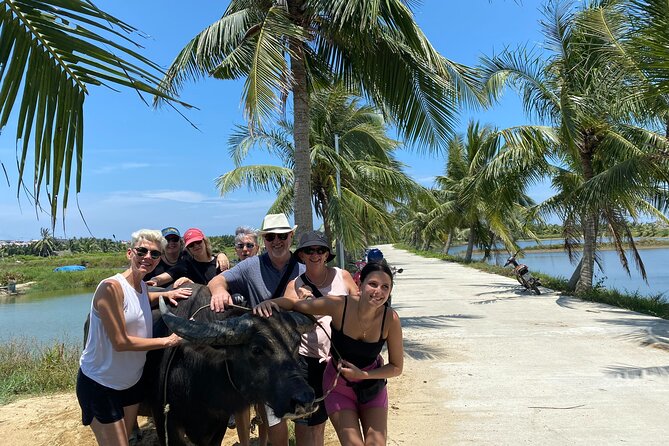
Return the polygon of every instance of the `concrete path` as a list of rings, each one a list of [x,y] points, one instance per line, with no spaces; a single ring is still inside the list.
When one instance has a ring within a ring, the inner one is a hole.
[[[383,244],[380,248],[391,264],[405,269],[397,278],[392,302],[402,319],[406,357],[404,375],[390,382],[389,444],[470,445],[669,445],[669,321],[560,295],[545,289],[541,297],[523,292],[514,280],[434,259],[425,259]]]

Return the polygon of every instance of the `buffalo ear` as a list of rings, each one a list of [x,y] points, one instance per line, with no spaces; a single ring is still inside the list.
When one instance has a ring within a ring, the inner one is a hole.
[[[288,312],[281,312],[280,314],[282,318],[297,330],[300,334],[304,334],[309,332],[313,330],[316,320],[313,316],[293,311]]]

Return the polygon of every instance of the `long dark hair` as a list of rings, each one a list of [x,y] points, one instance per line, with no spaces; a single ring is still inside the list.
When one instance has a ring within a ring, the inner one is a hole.
[[[382,272],[386,274],[390,277],[391,281],[391,287],[394,286],[394,281],[393,274],[385,259],[384,260],[378,261],[370,262],[365,265],[361,271],[360,276],[360,283],[362,284],[365,280],[368,275],[373,272]]]

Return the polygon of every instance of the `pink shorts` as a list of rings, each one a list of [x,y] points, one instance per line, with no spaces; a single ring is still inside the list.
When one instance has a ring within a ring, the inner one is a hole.
[[[343,410],[352,410],[358,412],[363,409],[374,408],[388,408],[388,402],[387,385],[382,389],[374,399],[364,404],[358,403],[357,398],[352,388],[347,385],[347,381],[340,375],[334,388],[325,399],[325,407],[328,414]],[[337,374],[332,358],[330,358],[324,372],[323,379],[323,390],[325,394],[332,386]],[[362,370],[369,370],[377,367],[376,362]]]

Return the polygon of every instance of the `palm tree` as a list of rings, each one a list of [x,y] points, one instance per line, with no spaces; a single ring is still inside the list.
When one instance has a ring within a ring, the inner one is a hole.
[[[34,148],[34,191],[25,190],[33,197],[35,205],[39,208],[41,188],[45,185],[50,209],[52,229],[55,224],[60,199],[64,210],[68,204],[73,165],[76,161],[76,192],[80,192],[84,139],[83,104],[91,86],[123,86],[171,100],[167,95],[153,87],[159,82],[161,74],[160,67],[124,45],[140,47],[125,36],[136,31],[133,27],[99,9],[90,0],[0,0],[0,119],[0,131],[6,125],[20,93],[19,110],[16,140],[21,143],[21,154],[18,160],[19,179],[18,190],[22,189],[28,149],[32,141]]]
[[[47,257],[53,254],[55,250],[55,240],[51,234],[48,228],[41,228],[41,239],[36,241],[31,244],[31,250],[35,256],[36,255],[43,257]]]
[[[515,235],[522,225],[518,217],[524,207],[534,204],[526,194],[523,187],[519,187],[512,175],[507,176],[503,181],[489,182],[482,176],[485,168],[499,153],[503,146],[503,133],[473,121],[469,123],[466,136],[457,135],[449,141],[449,152],[446,175],[437,177],[435,181],[438,187],[435,194],[440,200],[429,214],[429,221],[425,227],[425,232],[433,232],[439,229],[448,234],[450,239],[456,229],[468,229],[468,243],[464,261],[470,262],[475,244],[485,249],[487,256],[498,238],[509,248],[515,246]]]
[[[447,60],[435,50],[414,21],[412,12],[405,0],[389,0],[381,2],[367,2],[344,0],[231,0],[222,17],[193,38],[179,53],[169,69],[163,85],[167,93],[177,94],[186,80],[210,75],[220,79],[246,78],[243,94],[244,110],[251,129],[261,129],[275,119],[277,111],[284,111],[287,98],[292,94],[294,156],[293,169],[295,220],[301,230],[312,229],[310,140],[311,106],[310,95],[315,87],[341,80],[350,92],[360,91],[389,117],[407,139],[435,147],[449,135],[453,127],[458,99],[476,100],[472,89],[473,77],[467,68]]]
[[[637,85],[638,76],[602,51],[609,43],[593,32],[591,17],[609,13],[595,2],[576,12],[570,2],[554,2],[546,7],[545,36],[552,52],[547,61],[524,51],[507,52],[485,61],[485,80],[506,81],[521,89],[526,109],[548,123],[551,127],[529,126],[523,131],[532,137],[512,140],[506,151],[488,166],[486,175],[493,179],[501,172],[515,171],[519,182],[526,182],[529,177],[521,173],[542,172],[549,174],[557,194],[538,206],[537,211],[542,214],[556,214],[562,217],[565,245],[571,257],[575,247],[582,241],[582,266],[576,289],[577,295],[591,290],[597,246],[597,235],[605,226],[612,236],[623,267],[630,272],[624,245],[628,244],[638,268],[645,279],[645,272],[627,221],[638,217],[641,213],[668,220],[652,203],[666,203],[666,187],[668,179],[669,155],[666,138],[641,126],[649,118],[644,110],[648,102],[630,86]]]
[[[393,153],[399,143],[386,136],[387,126],[382,117],[371,106],[361,104],[360,99],[349,95],[341,85],[312,93],[312,106],[310,134],[311,174],[310,199],[318,216],[322,218],[326,234],[333,241],[333,234],[340,236],[348,250],[363,249],[375,235],[392,237],[395,232],[394,220],[390,208],[421,193],[423,189],[401,170],[403,166],[394,158]],[[267,131],[258,129],[252,132],[246,127],[238,127],[230,142],[230,153],[237,167],[219,177],[216,182],[222,195],[244,185],[253,190],[277,191],[277,197],[269,212],[292,212],[295,184],[293,172],[294,147],[290,139],[293,129],[290,123],[282,121],[277,129]],[[266,165],[241,166],[245,156],[254,147],[263,147],[280,158],[282,166]],[[336,183],[337,168],[341,178],[341,197],[337,194]],[[340,135],[340,153],[335,150],[334,143],[335,135]]]

